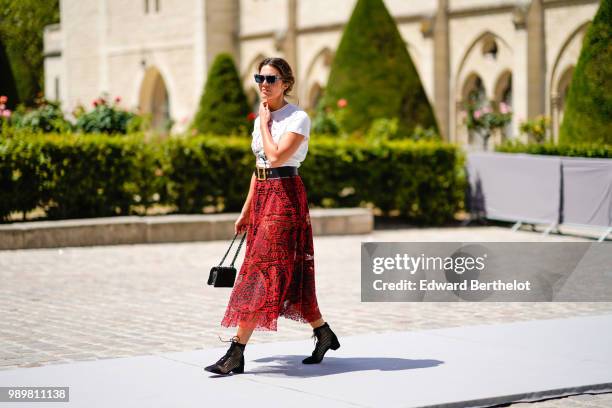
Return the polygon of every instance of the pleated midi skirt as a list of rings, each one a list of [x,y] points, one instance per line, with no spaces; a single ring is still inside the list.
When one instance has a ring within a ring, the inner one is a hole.
[[[247,232],[245,258],[235,281],[221,325],[225,327],[240,326],[257,330],[276,331],[279,316],[305,323],[317,320],[321,317],[316,296],[313,241],[312,230],[305,187],[300,176],[297,176],[259,180],[255,183]]]

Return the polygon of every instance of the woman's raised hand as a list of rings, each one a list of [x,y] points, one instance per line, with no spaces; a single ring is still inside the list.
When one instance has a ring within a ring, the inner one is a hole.
[[[265,124],[269,126],[269,122],[271,121],[271,113],[269,109],[268,105],[266,101],[262,101],[260,104],[259,110],[260,124]]]

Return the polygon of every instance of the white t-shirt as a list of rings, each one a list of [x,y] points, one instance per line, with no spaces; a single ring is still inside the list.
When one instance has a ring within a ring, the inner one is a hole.
[[[290,166],[299,167],[301,163],[305,158],[307,154],[310,129],[310,120],[307,113],[294,104],[288,103],[281,108],[271,112],[272,121],[271,130],[272,137],[275,143],[278,144],[282,136],[288,132],[294,132],[303,135],[304,137],[300,145],[294,154],[284,163],[280,166]],[[252,150],[256,157],[256,166],[270,168],[272,166],[265,156],[262,137],[260,130],[260,120],[259,115],[254,122],[254,129],[252,133],[253,138],[251,144]]]

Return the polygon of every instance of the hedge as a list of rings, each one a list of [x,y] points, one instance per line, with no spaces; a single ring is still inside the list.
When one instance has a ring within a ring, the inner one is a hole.
[[[429,102],[420,78],[397,26],[382,0],[359,0],[345,28],[332,64],[324,96],[321,103],[326,109],[335,109],[339,100],[346,100],[346,106],[341,110],[342,114],[338,116],[340,127],[349,133],[358,132],[366,133],[374,120],[380,118],[398,118],[400,134],[411,135],[417,125],[439,132],[433,110]]]
[[[204,206],[214,206],[221,211],[240,211],[246,197],[254,162],[249,140],[244,138],[200,135],[187,138],[172,138],[159,142],[145,142],[142,135],[115,136],[95,135],[54,135],[24,135],[0,139],[0,217],[5,219],[12,211],[26,212],[40,206],[51,219],[137,214],[154,203],[174,206],[179,213],[201,213]],[[370,145],[366,142],[313,135],[310,143],[308,157],[300,169],[308,194],[310,205],[324,207],[351,207],[372,204],[387,214],[393,212],[412,222],[423,224],[440,224],[450,221],[462,204],[465,179],[462,175],[463,158],[456,146],[436,141],[393,140]]]
[[[571,144],[567,143],[563,144],[543,143],[545,144],[532,143],[526,144],[514,141],[509,141],[496,147],[496,151],[500,152],[515,153],[523,153],[545,155],[550,155],[572,157],[607,158],[612,158],[612,145],[608,145],[595,143],[575,143]]]
[[[220,133],[249,134],[250,123],[247,118],[250,108],[238,72],[231,55],[226,53],[222,53],[217,55],[210,69],[200,100],[198,110],[190,127],[200,133]]]
[[[583,42],[581,53],[574,71],[568,93],[563,119],[560,129],[559,140],[564,143],[587,142],[612,143],[612,128],[609,121],[612,116],[612,48],[612,0],[602,0],[593,21],[589,26]]]

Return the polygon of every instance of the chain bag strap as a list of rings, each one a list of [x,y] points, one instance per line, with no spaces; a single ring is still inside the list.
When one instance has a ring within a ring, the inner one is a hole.
[[[216,287],[233,287],[236,274],[236,269],[234,265],[241,248],[246,237],[247,233],[245,232],[242,237],[231,263],[229,266],[222,266],[222,265],[230,251],[236,238],[238,233],[235,234],[231,242],[229,247],[218,266],[214,266],[210,271],[210,272],[207,284]]]

